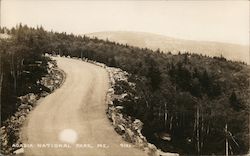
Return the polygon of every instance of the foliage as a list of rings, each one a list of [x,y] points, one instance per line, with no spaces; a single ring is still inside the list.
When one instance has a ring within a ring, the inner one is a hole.
[[[42,91],[43,86],[36,83],[39,79],[47,73],[47,66],[48,58],[42,56],[41,50],[38,46],[36,47],[31,43],[29,42],[30,38],[36,36],[33,34],[29,37],[25,35],[27,33],[26,30],[21,29],[17,29],[14,31],[18,34],[12,38],[8,39],[0,39],[0,58],[1,70],[0,74],[1,78],[1,124],[4,121],[14,113],[19,105],[18,97],[24,95],[28,93],[38,93]]]

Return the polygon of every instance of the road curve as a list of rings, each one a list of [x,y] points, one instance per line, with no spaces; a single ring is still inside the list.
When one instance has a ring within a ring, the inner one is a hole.
[[[29,145],[29,147],[24,148],[24,155],[29,156],[109,156],[126,156],[124,155],[133,156],[146,155],[144,152],[134,147],[127,148],[120,145],[123,144],[127,144],[114,130],[111,124],[107,118],[105,112],[106,107],[105,102],[106,93],[108,89],[108,75],[105,69],[92,64],[77,60],[66,58],[54,57],[56,60],[59,68],[63,70],[66,74],[66,79],[63,85],[53,93],[42,99],[28,117],[21,134],[23,144]]]

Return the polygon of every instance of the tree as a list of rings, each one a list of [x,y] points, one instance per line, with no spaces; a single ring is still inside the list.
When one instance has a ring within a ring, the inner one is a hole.
[[[239,111],[241,108],[241,104],[239,99],[238,99],[236,94],[235,91],[233,91],[229,99],[230,103],[234,110]]]
[[[197,97],[201,97],[202,93],[201,92],[201,85],[198,79],[199,78],[196,78],[192,79],[192,81],[190,91],[193,96]]]
[[[153,90],[154,91],[158,89],[162,79],[160,73],[161,75],[158,64],[156,63],[154,59],[150,58],[148,59],[149,63],[149,67],[147,76],[149,77],[151,83],[150,83]]]
[[[114,57],[113,56],[110,60],[109,66],[110,65],[112,67],[116,67],[116,61]]]

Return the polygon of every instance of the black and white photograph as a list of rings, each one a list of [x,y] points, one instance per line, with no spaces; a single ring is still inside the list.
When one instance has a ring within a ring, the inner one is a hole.
[[[218,156],[241,155],[250,156],[250,115],[250,0],[111,0],[0,0],[0,104],[1,108],[0,151],[0,156],[159,156]]]

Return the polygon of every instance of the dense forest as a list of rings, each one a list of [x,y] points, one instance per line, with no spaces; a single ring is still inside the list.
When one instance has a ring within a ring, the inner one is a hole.
[[[0,87],[1,93],[0,91],[1,101],[1,125],[8,118],[13,115],[20,104],[19,96],[22,96],[28,93],[39,93],[43,90],[49,91],[50,90],[41,85],[37,84],[37,81],[41,79],[41,77],[47,74],[47,65],[49,58],[42,55],[42,50],[36,46],[30,43],[26,40],[24,35],[11,34],[12,37],[7,39],[0,39],[0,83],[1,81]],[[1,33],[3,33],[4,29],[1,29]]]
[[[146,48],[140,48],[99,39],[83,36],[49,31],[45,31],[42,27],[32,28],[20,24],[16,27],[11,29],[1,28],[1,33],[7,33],[12,37],[8,39],[1,39],[0,49],[1,53],[1,89],[2,121],[10,116],[15,110],[18,104],[17,97],[30,92],[38,92],[41,87],[36,85],[36,81],[46,74],[46,70],[48,58],[43,55],[45,53],[82,58],[87,58],[96,61],[104,63],[109,66],[121,68],[131,74],[128,80],[136,84],[136,88],[132,89],[124,84],[124,87],[129,93],[122,102],[118,102],[115,104],[124,106],[123,113],[139,119],[144,123],[143,130],[143,134],[147,137],[148,141],[153,143],[158,147],[165,151],[173,151],[182,154],[202,155],[215,154],[225,154],[225,141],[228,140],[229,146],[229,154],[243,154],[248,152],[249,148],[249,135],[248,131],[249,115],[249,80],[250,74],[249,67],[243,62],[238,62],[227,60],[223,57],[211,57],[194,54],[187,52],[174,55],[169,52],[164,54],[159,48],[156,52]],[[163,140],[158,137],[163,132],[171,135],[171,140]]]

